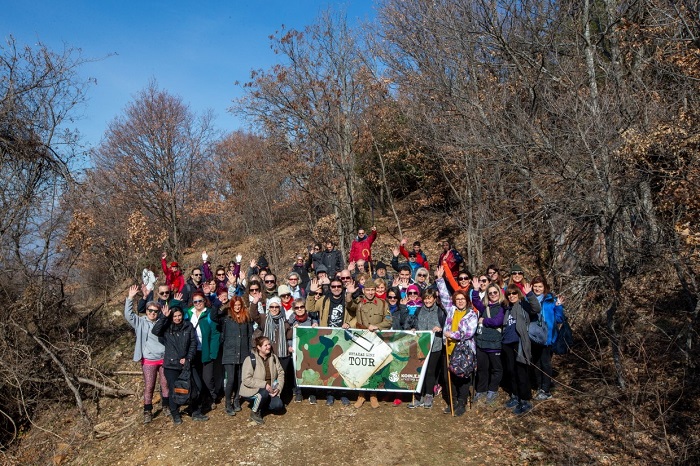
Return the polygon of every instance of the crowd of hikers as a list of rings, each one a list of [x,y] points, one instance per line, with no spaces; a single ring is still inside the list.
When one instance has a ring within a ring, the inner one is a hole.
[[[206,252],[202,252],[202,261],[185,272],[163,252],[161,283],[150,270],[143,271],[143,285],[130,286],[123,315],[136,332],[134,359],[142,364],[144,384],[144,423],[153,420],[153,394],[159,377],[163,415],[172,417],[174,424],[182,424],[181,405],[187,404],[187,412],[194,421],[207,421],[209,413],[223,400],[225,414],[235,416],[246,402],[251,407],[250,419],[262,425],[265,412],[283,410],[286,402],[303,402],[304,394],[297,385],[293,366],[292,330],[296,325],[376,330],[421,330],[435,333],[421,389],[407,404],[408,408],[433,408],[434,398],[442,394],[446,406],[443,411],[459,417],[466,412],[467,402],[497,408],[499,387],[508,394],[504,406],[519,416],[532,410],[532,400],[546,400],[552,396],[552,356],[564,318],[562,297],[553,295],[543,275],[528,279],[523,268],[516,264],[505,270],[492,264],[473,275],[463,268],[463,258],[448,240],[441,243],[443,249],[432,270],[418,240],[409,251],[405,239],[394,249],[390,265],[372,259],[372,245],[377,235],[374,226],[368,235],[362,228],[352,243],[347,265],[332,241],[308,246],[308,254],[298,254],[289,270],[271,271],[263,253],[243,266],[241,254],[227,264],[212,268]],[[305,389],[308,401],[314,405],[320,395],[330,407],[338,396],[343,405],[350,405],[349,391]],[[368,400],[373,409],[381,406],[376,393],[358,392],[354,406],[359,409]],[[387,400],[397,407],[408,401],[393,393]],[[456,360],[466,366],[452,371]]]

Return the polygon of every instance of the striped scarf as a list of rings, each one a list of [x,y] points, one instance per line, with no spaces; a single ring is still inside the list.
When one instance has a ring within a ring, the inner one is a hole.
[[[286,338],[286,331],[283,317],[285,313],[281,312],[275,316],[273,316],[268,312],[265,325],[264,336],[270,340],[273,345],[276,345],[276,350],[275,352],[279,358],[281,358],[289,356]]]

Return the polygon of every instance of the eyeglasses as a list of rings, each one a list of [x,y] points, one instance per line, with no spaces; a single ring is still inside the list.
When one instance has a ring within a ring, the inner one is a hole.
[[[330,288],[335,289],[343,288],[342,287],[342,285],[330,285]]]
[[[418,277],[422,277],[424,278],[428,276],[427,274],[417,274]]]
[[[459,281],[465,281],[469,280],[469,277],[467,276],[461,276],[457,279],[459,279]]]
[[[387,299],[397,299],[397,296],[387,296]]]
[[[197,304],[202,303],[205,301],[203,300],[193,300],[193,302],[192,300],[193,304]]]
[[[203,276],[202,275],[201,273],[197,274],[192,274],[192,276],[199,277]]]
[[[167,295],[171,293],[168,291],[163,291],[165,292],[160,292],[157,294],[162,295]]]
[[[510,273],[512,274],[510,275],[523,275],[523,272],[521,271],[515,271]]]
[[[517,296],[518,294],[518,292],[509,292],[505,294],[508,296]]]
[[[264,283],[275,283],[276,280],[272,279],[273,280],[266,280],[268,279],[264,280]]]
[[[298,306],[294,306],[295,311],[296,310],[305,309],[305,305],[302,305]]]
[[[498,295],[499,295],[499,292],[497,291],[489,291],[488,294],[489,296]]]
[[[155,313],[159,312],[159,309],[147,309],[146,311],[151,313]]]

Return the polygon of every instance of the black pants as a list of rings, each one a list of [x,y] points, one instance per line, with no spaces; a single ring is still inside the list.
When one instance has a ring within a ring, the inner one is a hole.
[[[226,404],[231,404],[232,396],[235,390],[235,399],[240,400],[240,388],[242,381],[242,364],[226,364],[225,367],[227,377],[226,378],[225,394]]]
[[[266,410],[276,411],[284,409],[284,404],[279,396],[271,397],[268,391],[264,388],[260,388],[258,392],[249,399],[253,402],[251,409],[254,411],[262,413]]]
[[[503,370],[500,352],[490,352],[484,351],[477,347],[476,355],[477,357],[477,382],[476,393],[485,393],[486,391],[497,392],[503,375]]]
[[[433,390],[437,380],[439,368],[443,363],[443,352],[442,349],[434,352],[430,352],[428,364],[423,367],[425,374],[424,382],[420,394],[421,396],[434,394]]]
[[[452,396],[452,400],[449,399],[449,387],[443,388],[443,397],[447,403],[455,406],[460,405],[466,405],[466,402],[469,395],[470,378],[465,378],[457,376],[449,371],[449,367],[447,364],[447,357],[441,359],[444,361],[443,366],[445,377],[445,379],[450,381]],[[445,355],[446,353],[446,347],[445,349]]]
[[[535,379],[537,383],[537,388],[542,390],[548,393],[551,388],[552,366],[551,361],[552,353],[551,346],[544,346],[533,344],[532,347],[532,356],[533,364],[535,367]]]
[[[526,401],[531,400],[531,393],[529,376],[528,371],[528,365],[516,361],[517,354],[517,350],[519,343],[504,344],[502,347],[502,354],[504,359],[506,372],[508,373],[511,383],[511,394],[518,396],[521,400]]]
[[[216,358],[206,363],[201,363],[201,375],[207,391],[207,398],[214,402],[223,390],[223,367],[221,363],[221,353]],[[197,352],[200,362],[201,360],[201,353]]]

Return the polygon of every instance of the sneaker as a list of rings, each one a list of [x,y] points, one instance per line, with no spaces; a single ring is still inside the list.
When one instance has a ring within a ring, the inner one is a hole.
[[[475,404],[484,399],[485,399],[486,395],[486,392],[477,392],[474,396],[472,400],[472,403]]]
[[[227,415],[231,416],[235,416],[236,413],[232,406],[230,404],[226,406],[225,411]]]
[[[250,418],[253,421],[260,425],[264,424],[264,421],[259,411],[251,411]]]
[[[487,392],[485,403],[489,406],[493,405],[496,401],[498,395],[497,392],[488,391],[490,392]]]
[[[201,422],[208,421],[209,419],[209,417],[203,414],[199,411],[195,411],[191,416],[193,421],[197,421]]]
[[[317,400],[315,395],[310,395],[309,398],[309,402],[311,405],[315,405],[317,404]]]
[[[235,412],[239,412],[242,410],[240,402],[240,399],[236,399],[238,398],[234,399],[233,408],[233,409]]]
[[[518,406],[514,409],[513,413],[519,416],[524,414],[528,412],[532,409],[532,404],[528,401],[523,401],[522,403],[518,404]]]
[[[162,412],[165,417],[171,417],[172,415],[172,413],[170,411],[169,406],[163,406],[162,408]]]
[[[174,425],[179,425],[183,423],[182,419],[180,415],[181,414],[176,414],[178,415],[173,416],[173,421]]]
[[[424,404],[422,401],[421,397],[417,397],[411,402],[406,406],[410,409],[413,409],[424,406]]]
[[[346,396],[342,396],[341,398],[341,402],[343,406],[348,406],[350,405],[350,401]]]
[[[510,399],[505,403],[505,407],[509,409],[515,408],[519,403],[519,399],[517,396],[513,395],[511,395]]]
[[[433,396],[431,395],[426,395],[423,400],[423,407],[427,409],[428,409],[432,408],[433,404]]]
[[[552,397],[551,393],[547,392],[543,391],[545,390],[540,389],[535,396],[534,399],[540,401],[549,399]]]
[[[294,401],[297,403],[301,403],[303,400],[302,394],[301,393],[297,393],[294,398]]]
[[[439,396],[442,392],[442,387],[440,384],[436,384],[433,389],[434,395],[435,396]]]
[[[451,414],[452,412],[450,405],[448,404],[443,410],[443,414]]]
[[[151,411],[144,411],[144,424],[148,424],[151,423],[153,418],[152,413]]]
[[[401,399],[397,398],[395,398],[393,402],[394,407],[395,406],[398,406],[402,404],[402,403]]]
[[[334,401],[334,396],[330,395],[327,395],[326,401],[326,405],[328,406],[332,406],[333,405],[335,400]]]

